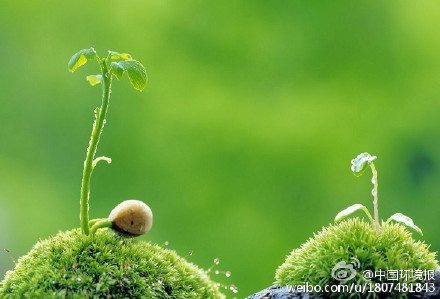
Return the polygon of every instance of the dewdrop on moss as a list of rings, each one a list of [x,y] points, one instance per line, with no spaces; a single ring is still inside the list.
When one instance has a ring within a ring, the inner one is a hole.
[[[129,236],[138,236],[142,235],[146,233],[151,229],[153,221],[153,216],[150,207],[141,201],[135,200],[126,200],[121,203],[114,208],[111,212],[108,218],[112,223],[112,228],[117,232],[124,235]]]

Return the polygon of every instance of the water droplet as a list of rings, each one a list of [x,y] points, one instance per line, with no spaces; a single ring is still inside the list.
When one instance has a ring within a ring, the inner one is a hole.
[[[217,265],[219,264],[219,259],[217,258],[214,259],[214,264]]]
[[[105,77],[109,78],[107,77],[109,77],[109,73],[107,71],[105,74]]]
[[[215,270],[215,274],[217,275],[221,272],[219,270]]]
[[[193,251],[190,251],[189,254],[189,256],[192,256],[193,255]]]
[[[231,276],[231,272],[230,271],[226,271],[225,274],[226,277],[230,277]]]
[[[233,293],[237,293],[238,292],[238,288],[236,286],[232,284],[230,287],[230,289]]]
[[[81,277],[77,277],[77,281],[81,281],[82,280]]]
[[[161,284],[163,283],[163,279],[161,276],[158,280],[158,283]]]
[[[372,184],[376,184],[376,181],[374,177],[373,176],[371,180]]]
[[[373,188],[371,192],[373,196],[376,196],[376,192],[374,188]]]
[[[167,242],[166,240],[164,243],[164,246],[168,246],[169,244],[168,240]]]
[[[104,119],[103,122],[104,126],[106,123],[106,119]]]
[[[211,268],[210,267],[207,271],[207,272],[211,272]]]
[[[355,163],[355,159],[352,159],[351,162],[351,164],[354,164]]]
[[[220,283],[217,282],[216,284],[219,288],[220,287]]]

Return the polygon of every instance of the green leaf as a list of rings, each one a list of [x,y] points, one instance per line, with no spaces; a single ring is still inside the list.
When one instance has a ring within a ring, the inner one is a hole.
[[[132,60],[132,58],[130,54],[126,53],[121,53],[113,51],[109,51],[108,50],[110,59],[116,60],[121,59],[128,60]]]
[[[102,75],[90,75],[86,77],[86,80],[93,86],[98,85],[96,84],[102,83]]]
[[[92,46],[90,49],[83,49],[74,54],[70,59],[68,63],[68,65],[69,71],[73,72],[79,67],[83,65],[90,59],[95,59],[98,57],[96,52]]]
[[[400,213],[397,213],[393,215],[385,222],[387,223],[393,220],[397,222],[401,223],[413,229],[419,233],[423,236],[422,230],[412,222],[414,221],[409,217]]]
[[[351,206],[350,206],[347,208],[338,213],[335,218],[335,222],[338,222],[344,219],[355,212],[359,210],[363,210],[367,215],[371,222],[373,222],[373,219],[367,208],[361,204],[355,204]]]
[[[360,153],[356,158],[351,161],[352,167],[351,165],[351,169],[354,175],[358,177],[362,175],[363,173],[373,161],[377,159],[377,157],[376,156],[372,156],[368,153]]]
[[[111,71],[117,79],[121,78],[124,72],[127,72],[130,81],[134,88],[141,91],[145,88],[147,80],[147,76],[146,71],[143,65],[139,62],[135,60],[124,60],[126,61],[111,62]]]
[[[119,80],[121,79],[124,72],[124,68],[123,67],[120,63],[116,62],[112,62],[111,65],[111,71],[114,76]]]
[[[130,54],[126,53],[121,53],[120,56],[121,58],[127,60],[131,60],[132,58]]]

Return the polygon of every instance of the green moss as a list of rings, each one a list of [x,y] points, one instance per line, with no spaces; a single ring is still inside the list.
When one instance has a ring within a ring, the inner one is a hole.
[[[276,283],[280,285],[292,285],[303,284],[307,282],[311,285],[337,285],[342,283],[332,277],[331,273],[334,266],[339,262],[343,261],[350,263],[352,256],[360,261],[360,267],[356,269],[357,273],[355,277],[344,283],[362,284],[366,281],[362,278],[363,271],[368,270],[435,270],[438,266],[435,253],[429,252],[429,246],[419,241],[415,241],[405,227],[399,224],[383,224],[379,232],[375,232],[371,224],[356,217],[324,228],[305,243],[298,249],[293,250],[286,260],[276,271]],[[413,279],[405,280],[401,278],[400,282],[406,283],[416,281]],[[373,279],[372,282],[398,282]],[[332,296],[348,297],[348,294],[333,294]],[[392,295],[404,296],[396,292]]]
[[[82,298],[86,297],[97,298],[107,297],[116,298],[224,298],[217,286],[207,275],[204,271],[180,257],[175,252],[147,242],[134,239],[121,237],[110,230],[104,229],[99,231],[94,235],[84,235],[78,229],[66,232],[60,232],[55,236],[39,242],[34,247],[28,254],[19,259],[14,270],[8,272],[0,285],[0,298]]]

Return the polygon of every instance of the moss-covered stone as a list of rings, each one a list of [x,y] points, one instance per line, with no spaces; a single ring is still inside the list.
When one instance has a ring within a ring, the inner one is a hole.
[[[28,254],[20,258],[13,271],[8,271],[0,286],[0,298],[82,298],[86,297],[99,298],[224,298],[217,286],[207,275],[205,271],[179,257],[175,252],[147,242],[129,238],[122,237],[110,230],[102,229],[95,234],[87,236],[76,230],[59,233],[55,236],[39,242],[34,247]]]
[[[358,218],[353,218],[324,228],[305,243],[298,249],[293,250],[286,260],[276,271],[276,283],[282,286],[303,284],[307,282],[311,285],[336,285],[346,283],[354,283],[360,285],[366,282],[361,274],[366,270],[434,270],[438,268],[438,264],[435,253],[429,251],[429,246],[413,239],[411,233],[403,226],[399,224],[383,224],[378,232],[374,231],[372,225]],[[332,277],[332,270],[336,264],[342,261],[350,262],[352,257],[358,258],[360,265],[356,270],[356,277],[346,282],[342,282]],[[416,282],[415,278],[392,281],[372,279],[372,282],[398,282],[407,283]],[[349,294],[325,294],[334,297],[348,298]],[[396,297],[407,296],[396,291],[392,295]]]

